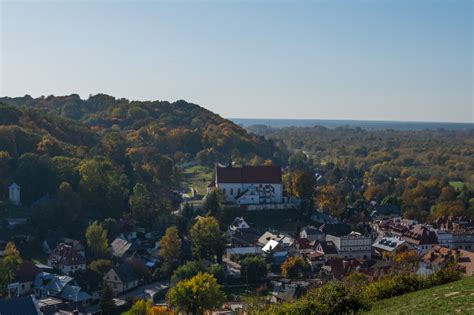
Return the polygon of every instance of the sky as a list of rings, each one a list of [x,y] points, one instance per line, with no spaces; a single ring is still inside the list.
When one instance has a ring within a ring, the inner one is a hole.
[[[473,37],[474,0],[411,0],[243,1],[87,1],[0,1],[0,96],[37,96],[77,94],[86,99],[90,94],[103,93],[135,100],[184,100],[198,104],[227,118],[282,118],[474,122]]]

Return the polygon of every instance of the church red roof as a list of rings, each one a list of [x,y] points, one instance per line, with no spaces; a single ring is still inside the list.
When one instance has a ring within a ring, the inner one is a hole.
[[[216,175],[217,183],[244,183],[279,184],[282,182],[281,177],[281,168],[278,166],[253,166],[231,167],[221,167],[217,166],[216,169]]]

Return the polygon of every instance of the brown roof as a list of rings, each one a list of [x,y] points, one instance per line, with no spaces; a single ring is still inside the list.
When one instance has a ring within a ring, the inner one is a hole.
[[[351,258],[347,259],[337,258],[339,259],[332,259],[326,262],[326,265],[335,279],[341,279],[351,273],[359,269],[361,265],[361,263],[355,259]]]
[[[42,270],[36,266],[36,265],[29,261],[23,261],[19,266],[15,273],[16,278],[20,283],[31,282],[35,279],[36,275],[42,272]]]
[[[217,183],[255,183],[278,184],[282,182],[281,175],[281,168],[278,166],[253,166],[231,167],[222,167],[216,166],[216,177]]]
[[[85,260],[83,256],[76,251],[72,246],[62,243],[56,247],[50,255],[48,259],[50,261],[55,265],[59,265],[59,264],[68,266],[84,264]]]
[[[412,226],[409,230],[404,233],[402,239],[412,244],[420,245],[427,244],[438,244],[438,241],[436,233],[425,226],[420,224],[419,224]]]

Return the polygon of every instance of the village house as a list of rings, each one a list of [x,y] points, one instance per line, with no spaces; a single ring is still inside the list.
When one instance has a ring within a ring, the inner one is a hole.
[[[401,252],[409,251],[411,250],[415,250],[413,246],[412,246],[407,242],[397,237],[378,237],[372,245],[374,253],[374,256],[380,259],[385,257],[383,256],[389,254],[387,255],[393,256]]]
[[[455,250],[440,246],[436,245],[431,248],[423,257],[423,261],[426,267],[434,271],[438,270],[444,267],[450,263],[456,263],[465,276],[474,276],[474,252],[463,250]]]
[[[370,236],[365,236],[356,232],[352,232],[347,235],[343,236],[326,235],[326,240],[333,242],[338,252],[338,256],[341,258],[351,258],[362,259],[366,260],[371,258],[372,248],[372,240]]]
[[[33,289],[33,283],[36,276],[43,271],[31,262],[27,260],[23,261],[15,272],[13,282],[8,285],[7,289],[9,297],[16,297],[26,295],[32,293]]]
[[[321,241],[316,243],[315,247],[315,251],[323,254],[323,257],[325,261],[338,258],[338,254],[337,249],[333,241]]]
[[[48,258],[48,265],[52,267],[58,268],[62,273],[66,275],[70,275],[79,270],[82,270],[86,268],[85,262],[85,258],[75,250],[72,246],[62,243],[60,243],[51,253]]]
[[[280,204],[284,203],[283,194],[283,187],[281,175],[281,168],[278,166],[246,166],[238,167],[228,166],[226,167],[216,166],[215,173],[215,179],[208,187],[208,193],[214,189],[219,189],[223,192],[226,202],[234,204],[245,205],[274,204]]]
[[[307,226],[303,228],[302,228],[300,232],[300,238],[309,239],[307,240],[314,241],[321,241],[325,240],[325,236],[326,236],[322,231],[312,226]]]
[[[438,241],[436,233],[432,230],[426,226],[421,224],[413,225],[410,229],[403,234],[402,239],[406,241],[415,247],[422,256],[435,245],[438,245]]]
[[[130,265],[126,264],[122,264],[122,265],[111,268],[103,277],[105,283],[106,283],[111,287],[115,294],[121,294],[137,287],[139,278],[138,277],[133,270]]]

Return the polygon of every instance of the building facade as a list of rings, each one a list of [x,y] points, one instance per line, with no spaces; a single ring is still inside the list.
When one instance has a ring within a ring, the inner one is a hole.
[[[253,166],[231,167],[233,166],[223,167],[217,166],[215,172],[215,181],[209,185],[208,192],[216,188],[221,190],[225,197],[226,202],[242,205],[269,204],[280,204],[284,202],[283,195],[283,187],[281,175],[281,168],[278,166]]]
[[[326,240],[333,242],[338,252],[338,256],[341,258],[370,259],[371,258],[372,248],[372,240],[370,236],[365,236],[356,232],[352,232],[345,236],[340,236],[326,235]]]

